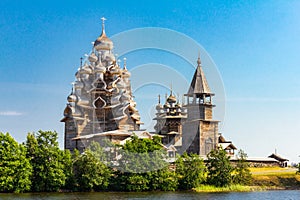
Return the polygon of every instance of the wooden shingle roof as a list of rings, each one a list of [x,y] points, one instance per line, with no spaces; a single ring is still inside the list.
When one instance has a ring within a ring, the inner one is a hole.
[[[188,95],[199,94],[212,94],[209,87],[207,80],[205,76],[199,60],[201,59],[199,57],[198,59],[198,65],[193,77],[191,84],[188,91]]]

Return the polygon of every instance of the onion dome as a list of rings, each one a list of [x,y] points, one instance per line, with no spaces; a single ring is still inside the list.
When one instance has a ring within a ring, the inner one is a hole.
[[[167,97],[167,102],[170,103],[176,103],[177,100],[175,96],[172,95],[172,92],[168,98]]]
[[[84,74],[92,74],[92,70],[90,66],[89,65],[88,66],[86,62],[85,65],[80,69],[79,73]]]
[[[88,58],[90,62],[96,62],[98,59],[94,52],[92,52],[89,56]]]
[[[106,67],[103,66],[102,63],[100,63],[94,67],[95,73],[106,73]]]
[[[159,110],[158,111],[159,114],[164,114],[165,112],[165,110],[163,109],[161,109]]]
[[[95,42],[94,46],[96,50],[111,50],[113,47],[113,43],[106,35],[104,31],[101,35],[102,36],[99,36]]]
[[[77,97],[74,93],[73,95],[73,91],[67,98],[67,101],[71,103],[72,102],[76,102],[77,101]]]
[[[114,66],[114,67],[111,68],[110,71],[111,74],[119,74],[120,72],[120,71],[119,67]]]
[[[166,102],[163,107],[166,108],[170,108],[170,105]]]
[[[122,74],[124,78],[128,78],[132,75],[131,74],[127,69],[125,72],[124,70]]]
[[[163,109],[163,105],[162,105],[159,103],[158,105],[157,103],[156,110],[160,110]]]
[[[127,70],[126,65],[125,63],[124,66],[122,74],[124,78],[129,78],[131,75],[131,73]],[[126,61],[125,58],[124,61]]]
[[[109,62],[115,62],[116,61],[115,57],[111,52],[110,54],[106,54],[104,59]]]
[[[104,18],[102,18],[102,32],[100,36],[96,39],[94,43],[94,47],[97,51],[104,50],[112,50],[113,48],[113,43],[106,35],[105,31],[105,27],[104,20],[107,20]]]
[[[126,64],[126,60],[128,59],[124,58],[124,65],[122,74],[124,78],[128,78],[132,75],[131,74],[127,69]]]

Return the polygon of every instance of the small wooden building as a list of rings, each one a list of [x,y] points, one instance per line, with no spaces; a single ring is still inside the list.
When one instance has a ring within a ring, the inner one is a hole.
[[[287,163],[289,160],[278,155],[279,154],[273,153],[268,157],[271,158],[272,158],[278,161],[281,167],[287,167]]]

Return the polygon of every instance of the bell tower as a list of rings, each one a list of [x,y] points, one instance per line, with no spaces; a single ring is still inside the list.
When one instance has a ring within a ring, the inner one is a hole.
[[[187,110],[187,120],[183,127],[183,144],[187,150],[185,150],[189,153],[193,153],[201,155],[206,155],[213,149],[217,148],[218,138],[218,125],[219,121],[213,120],[213,109],[215,106],[212,102],[212,96],[214,96],[210,89],[206,78],[201,65],[200,54],[197,61],[197,67],[192,80],[187,94],[185,94],[187,102],[184,106]]]

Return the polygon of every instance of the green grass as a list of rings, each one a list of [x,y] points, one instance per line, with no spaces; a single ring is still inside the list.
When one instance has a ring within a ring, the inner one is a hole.
[[[254,175],[252,176],[253,178],[252,184],[257,186],[268,187],[277,187],[283,189],[299,189],[300,187],[300,175],[298,175],[290,173],[283,173],[279,174],[273,173],[275,174],[259,175]]]
[[[266,167],[262,168],[249,168],[251,173],[254,175],[287,175],[291,174],[291,175],[296,173],[296,169],[294,168],[289,168],[273,167]]]
[[[273,170],[280,171],[281,170],[285,170],[285,168],[277,167],[251,167],[248,169],[252,172],[261,172]]]
[[[253,176],[294,176],[297,174],[294,172],[267,172],[269,173],[254,174],[251,175]]]
[[[300,174],[296,174],[296,171],[292,171],[288,168],[272,167],[266,167],[262,168],[249,168],[252,173],[252,179],[251,186],[233,185],[225,187],[217,187],[209,185],[202,185],[194,189],[194,191],[199,192],[245,192],[256,191],[269,190],[292,189],[300,189]]]
[[[202,185],[194,189],[194,191],[199,192],[245,192],[256,191],[260,191],[264,189],[262,187],[252,186],[233,185],[232,185],[224,187],[217,187],[209,185]]]

